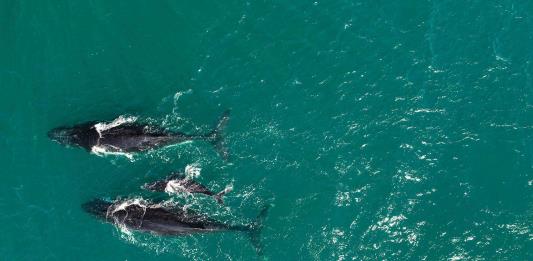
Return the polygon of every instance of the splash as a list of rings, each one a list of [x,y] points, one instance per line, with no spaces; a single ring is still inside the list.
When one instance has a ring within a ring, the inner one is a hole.
[[[174,94],[173,99],[172,117],[174,117],[179,114],[178,111],[178,102],[181,96],[182,96],[185,94],[190,94],[192,93],[192,89],[189,89],[185,91],[178,91]]]
[[[178,91],[174,94],[173,99],[174,104],[176,107],[179,100],[180,97],[185,94],[190,94],[192,93],[192,89],[189,89],[185,91]]]
[[[124,221],[128,216],[127,207],[132,206],[137,206],[143,209],[143,217],[146,212],[147,206],[147,202],[142,199],[138,198],[128,200],[118,203],[116,203],[108,207],[106,214],[106,220],[112,220],[119,230],[122,236],[129,241],[134,242],[136,241],[131,230],[127,227]],[[127,213],[121,221],[117,216],[113,215],[119,211],[123,211]]]
[[[201,166],[200,168],[199,164],[190,164],[185,167],[185,174],[187,178],[196,178],[200,176],[201,172]]]
[[[131,123],[136,121],[138,117],[132,116],[121,116],[109,123],[98,123],[94,125],[95,128],[98,133],[100,138],[102,138],[102,132],[121,125],[127,123]]]
[[[172,180],[168,182],[165,188],[165,192],[170,195],[175,194],[190,194],[187,190],[181,183],[179,180]]]
[[[233,180],[232,183],[226,185],[225,189],[223,190],[226,194],[233,191],[234,187],[233,186]]]
[[[126,200],[117,204],[112,205],[107,209],[106,218],[112,217],[116,212],[121,211],[126,211],[127,213],[127,207],[132,206],[138,206],[142,208],[146,212],[147,205],[146,201],[140,198],[134,198],[132,199]]]

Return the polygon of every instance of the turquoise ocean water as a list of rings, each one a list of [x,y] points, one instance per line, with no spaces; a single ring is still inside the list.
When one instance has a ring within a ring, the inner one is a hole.
[[[485,260],[533,260],[533,2],[516,0],[308,1],[51,1],[1,0],[0,5],[0,260]],[[198,181],[217,191],[232,183],[234,190],[227,196],[225,208],[204,197],[177,197],[172,199],[225,222],[247,223],[266,205],[271,205],[261,236],[264,256],[258,257],[245,234],[224,233],[172,238],[119,230],[86,214],[79,205],[93,198],[165,198],[164,194],[149,194],[138,187],[144,183],[187,168],[196,170]],[[120,116],[136,116],[141,120],[189,133],[207,133],[224,110],[231,108],[231,118],[225,133],[231,159],[225,163],[206,142],[191,142],[128,158],[117,156],[100,157],[75,148],[66,148],[49,140],[45,133],[52,128],[92,120],[112,120]]]

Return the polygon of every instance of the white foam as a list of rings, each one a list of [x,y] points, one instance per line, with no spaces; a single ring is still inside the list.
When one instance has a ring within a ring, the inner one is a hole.
[[[101,139],[102,135],[102,132],[121,125],[127,123],[131,123],[136,121],[138,117],[132,116],[128,116],[126,117],[121,115],[116,119],[109,123],[98,123],[94,125],[94,126],[100,137]]]
[[[170,180],[167,184],[165,188],[165,192],[170,195],[175,194],[179,194],[183,193],[188,194],[187,189],[183,186],[179,180]]]
[[[419,108],[421,109],[416,109],[412,112],[417,113],[442,113],[440,114],[447,112],[443,109],[435,109],[423,108]]]
[[[112,151],[108,150],[108,147],[100,145],[96,145],[91,148],[91,153],[92,153],[98,156],[104,157],[109,155],[122,156],[126,157],[127,158],[131,161],[133,161],[133,154],[120,151]]]
[[[117,229],[118,235],[121,239],[128,243],[153,251],[158,254],[163,253],[173,253],[178,248],[181,254],[186,253],[188,249],[192,249],[192,246],[180,246],[184,243],[181,241],[169,241],[168,239],[160,237],[155,237],[147,233],[136,233],[131,229],[127,227],[122,223],[115,221],[115,228]],[[123,209],[133,204],[140,206],[146,209],[162,207],[168,208],[175,207],[176,203],[172,199],[151,205],[141,198],[137,198],[115,204],[110,207],[111,213],[120,209]],[[194,257],[198,257],[198,253],[194,252],[195,253],[187,253],[189,256],[194,255]],[[204,258],[205,261],[208,258]]]
[[[138,198],[133,198],[135,199],[131,199],[123,201],[119,204],[114,204],[108,208],[108,210],[107,215],[112,214],[118,211],[122,210],[126,211],[126,208],[129,206],[135,205],[140,207],[146,210],[146,206],[147,204],[144,199]]]
[[[185,167],[185,174],[187,178],[195,178],[199,177],[201,173],[201,169],[199,165],[197,164],[190,164]]]
[[[177,91],[174,95],[173,97],[174,105],[177,105],[177,103],[180,97],[185,94],[189,94],[192,93],[192,89],[189,89],[185,91]]]
[[[224,190],[224,193],[228,193],[232,191],[233,191],[233,185],[232,183],[227,185],[226,186]]]
[[[127,240],[135,242],[132,231],[125,225],[124,220],[128,215],[127,207],[133,205],[140,206],[143,210],[143,217],[146,212],[147,205],[145,201],[139,198],[135,198],[137,199],[132,199],[121,202],[117,205],[116,203],[108,207],[106,214],[106,219],[112,218],[114,223]],[[123,220],[119,220],[118,218],[113,216],[117,211],[125,211],[126,215]]]

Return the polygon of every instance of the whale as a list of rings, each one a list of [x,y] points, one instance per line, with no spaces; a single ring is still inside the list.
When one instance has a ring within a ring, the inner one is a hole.
[[[99,219],[117,226],[122,226],[132,230],[151,233],[155,235],[168,236],[180,236],[220,232],[239,232],[246,233],[249,237],[257,252],[261,253],[261,247],[259,241],[260,232],[262,228],[262,223],[267,214],[268,206],[264,207],[254,221],[248,224],[243,224],[233,225],[218,221],[189,209],[185,209],[179,206],[168,207],[160,203],[153,203],[147,200],[141,198],[135,199],[125,199],[112,201],[96,198],[82,204],[83,210]]]
[[[195,193],[202,194],[213,197],[219,204],[224,204],[222,197],[226,194],[230,192],[232,189],[229,185],[223,190],[217,193],[213,192],[201,184],[195,181],[180,173],[174,173],[164,179],[163,179],[144,184],[141,188],[149,191],[158,192],[165,192],[169,194],[179,194],[180,192],[191,193]]]
[[[201,140],[207,141],[213,145],[215,149],[224,159],[228,159],[228,152],[223,143],[223,137],[222,132],[229,119],[229,109],[222,114],[215,128],[209,133],[197,135],[190,135],[180,132],[173,132],[167,131],[158,126],[147,124],[137,122],[135,117],[120,117],[112,121],[102,121],[104,122],[91,121],[70,126],[54,128],[48,132],[48,137],[52,140],[66,146],[76,147],[80,147],[96,154],[103,152],[113,154],[142,152],[188,141]]]

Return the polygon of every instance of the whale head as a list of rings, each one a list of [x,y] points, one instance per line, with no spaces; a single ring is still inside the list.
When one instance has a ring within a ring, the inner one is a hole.
[[[82,205],[82,209],[86,212],[100,218],[105,219],[107,215],[108,211],[108,209],[112,204],[113,203],[100,199],[94,199],[92,200],[87,202],[83,204]]]
[[[49,131],[47,135],[50,139],[59,143],[66,146],[78,146],[83,147],[89,149],[95,143],[98,138],[98,133],[94,127],[94,123],[87,123],[69,127],[61,127],[55,128]]]
[[[164,192],[167,185],[167,181],[154,181],[156,182],[148,183],[144,184],[141,188],[149,191],[160,192]]]
[[[55,128],[49,131],[48,133],[48,137],[52,140],[64,145],[73,145],[77,135],[72,128],[67,128],[61,127],[59,128]]]

